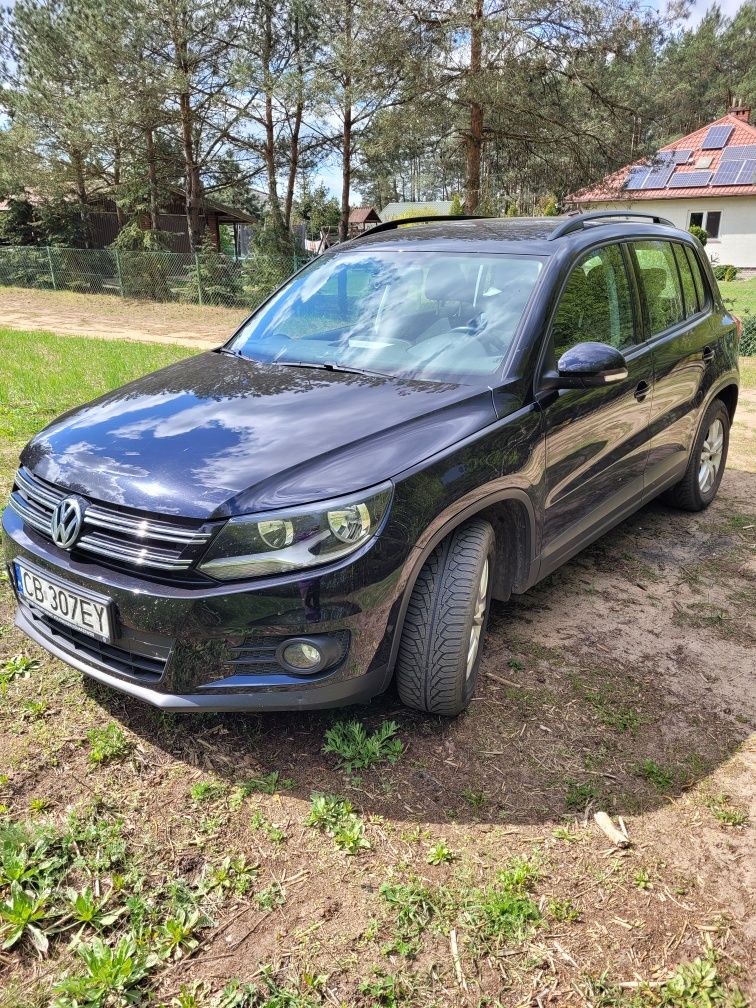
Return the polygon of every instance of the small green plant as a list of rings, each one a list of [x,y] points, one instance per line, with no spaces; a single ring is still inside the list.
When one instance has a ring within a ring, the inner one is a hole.
[[[10,949],[23,938],[27,938],[40,956],[46,955],[49,944],[47,936],[41,925],[50,913],[49,902],[50,890],[36,892],[23,888],[19,882],[11,882],[9,897],[0,903],[0,947],[4,950]]]
[[[668,791],[674,786],[674,779],[671,773],[652,760],[646,759],[640,765],[638,769],[641,775],[650,783],[660,791]]]
[[[461,793],[464,800],[472,809],[477,810],[481,809],[486,804],[487,800],[486,796],[483,792],[468,787]]]
[[[180,908],[159,925],[155,934],[159,958],[164,959],[177,959],[195,950],[200,941],[195,937],[195,933],[208,923],[199,910],[194,909]]]
[[[382,950],[387,954],[398,954],[411,959],[419,952],[421,934],[441,912],[443,899],[441,892],[435,892],[419,880],[413,879],[407,882],[387,882],[382,884],[378,893],[395,913],[393,938]]]
[[[333,838],[337,847],[353,855],[364,849],[370,849],[370,844],[365,834],[363,821],[354,811],[350,801],[329,795],[317,794],[312,796],[310,813],[305,825],[317,828]]]
[[[258,873],[258,867],[248,863],[243,855],[237,856],[226,856],[209,874],[200,884],[199,891],[204,894],[213,890],[218,890],[222,892],[231,892],[237,895],[243,895],[248,892]]]
[[[252,829],[262,831],[272,843],[281,844],[285,842],[287,838],[285,831],[278,826],[270,822],[262,812],[255,811],[250,818],[250,825]]]
[[[283,889],[279,883],[275,882],[270,885],[256,894],[255,901],[260,909],[271,910],[285,903],[285,895]]]
[[[510,658],[507,663],[508,667],[513,670],[518,671],[523,671],[525,667],[524,663],[518,659]]]
[[[130,750],[130,744],[121,728],[112,722],[104,727],[97,727],[90,729],[86,734],[91,747],[88,756],[89,762],[98,765],[103,765],[122,757]]]
[[[39,667],[39,661],[20,654],[18,654],[5,661],[0,670],[0,695],[5,696],[9,685],[14,679],[21,677],[26,678]]]
[[[457,855],[448,846],[444,840],[431,847],[427,853],[426,859],[429,864],[434,865],[438,865],[451,862],[456,859]]]
[[[633,875],[633,885],[637,888],[643,891],[652,889],[651,877],[647,870],[641,868]]]
[[[701,227],[697,225],[691,225],[688,230],[690,234],[697,238],[702,245],[705,246],[708,240],[708,233]]]
[[[290,790],[294,785],[294,781],[289,778],[282,778],[278,771],[272,771],[266,775],[256,778],[249,779],[236,784],[232,790],[229,800],[229,804],[233,809],[238,810],[246,797],[254,793],[260,793],[272,795],[284,790]]]
[[[223,795],[225,788],[223,783],[216,781],[199,781],[191,785],[190,790],[190,795],[193,801],[198,804],[217,800]]]
[[[102,938],[96,936],[90,943],[78,945],[77,952],[84,965],[83,972],[67,975],[53,985],[54,998],[51,1008],[98,1008],[105,1005],[124,1005],[140,1003],[135,989],[158,961],[156,954],[147,954],[139,949],[133,936],[123,936],[113,946],[106,944]]]
[[[546,908],[549,915],[555,920],[561,922],[570,922],[578,920],[580,916],[580,912],[569,899],[552,899],[547,904]]]
[[[467,911],[479,934],[479,938],[485,945],[497,945],[503,942],[520,942],[530,933],[541,919],[539,907],[530,894],[539,876],[539,871],[534,861],[519,857],[511,860],[507,868],[498,873],[495,884],[482,890],[472,890]]]
[[[49,809],[52,804],[52,800],[48,797],[36,797],[29,800],[29,811],[32,816],[36,816]]]
[[[374,1008],[397,1008],[405,1002],[411,992],[406,982],[394,974],[388,974],[382,971],[376,971],[373,979],[362,981],[359,986],[359,992],[371,998]]]
[[[106,910],[107,896],[97,898],[90,887],[85,887],[81,890],[70,887],[65,890],[65,896],[67,905],[65,917],[70,917],[74,925],[88,926],[99,930],[109,927],[122,915],[126,908],[122,907],[111,910]]]
[[[380,762],[396,763],[404,751],[404,745],[396,736],[400,726],[394,721],[384,722],[370,735],[360,721],[344,722],[340,721],[326,731],[323,752],[338,755],[338,766],[350,774],[359,769],[366,769]]]
[[[747,825],[749,820],[747,814],[742,810],[732,806],[729,795],[722,793],[716,796],[706,796],[704,803],[717,821],[726,826],[739,827]]]
[[[573,781],[568,781],[565,797],[565,805],[572,810],[581,810],[585,809],[589,802],[598,800],[599,796],[599,791],[593,783],[587,782],[580,783]]]

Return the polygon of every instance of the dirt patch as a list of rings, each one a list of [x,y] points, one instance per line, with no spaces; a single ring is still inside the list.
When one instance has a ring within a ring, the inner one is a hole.
[[[0,288],[0,326],[22,330],[42,330],[67,335],[93,336],[133,340],[144,342],[182,343],[186,345],[209,348],[222,344],[249,313],[244,310],[126,300],[113,296],[27,290],[18,288]]]

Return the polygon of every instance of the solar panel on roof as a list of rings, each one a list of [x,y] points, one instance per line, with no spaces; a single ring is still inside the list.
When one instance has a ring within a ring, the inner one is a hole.
[[[674,165],[666,164],[653,169],[642,182],[639,188],[646,189],[658,189],[665,188],[670,177],[674,169]]]
[[[736,184],[739,175],[743,167],[744,162],[731,160],[721,163],[712,180],[711,184],[716,186]]]
[[[630,170],[623,187],[628,190],[636,190],[642,188],[645,180],[649,173],[649,166],[640,166]]]
[[[756,157],[745,161],[737,180],[737,184],[743,185],[746,184],[751,184],[754,182],[756,175]]]
[[[756,144],[750,145],[739,145],[729,146],[724,149],[720,159],[724,160],[738,160],[756,158]]]
[[[685,164],[689,159],[692,154],[692,150],[688,149],[679,149],[672,152],[674,155],[674,162],[676,165]]]
[[[667,184],[669,188],[700,187],[708,186],[713,172],[707,171],[678,172],[672,175]]]
[[[720,126],[714,126],[709,129],[702,145],[702,149],[718,149],[725,146],[734,129],[733,125],[722,125]]]

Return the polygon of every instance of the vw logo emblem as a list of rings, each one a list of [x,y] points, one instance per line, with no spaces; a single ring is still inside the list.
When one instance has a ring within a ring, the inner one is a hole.
[[[70,549],[78,539],[83,525],[83,509],[80,500],[75,497],[65,497],[54,509],[51,519],[51,534],[54,543],[64,549]]]

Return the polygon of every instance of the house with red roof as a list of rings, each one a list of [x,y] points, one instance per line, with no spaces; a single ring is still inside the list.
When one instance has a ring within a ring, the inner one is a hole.
[[[568,201],[573,210],[614,209],[658,214],[684,230],[696,225],[703,228],[709,236],[706,250],[713,262],[733,265],[747,270],[756,269],[756,127],[750,123],[750,109],[736,104],[721,118],[663,147],[653,156],[630,165],[607,177],[594,187],[572,194]]]

